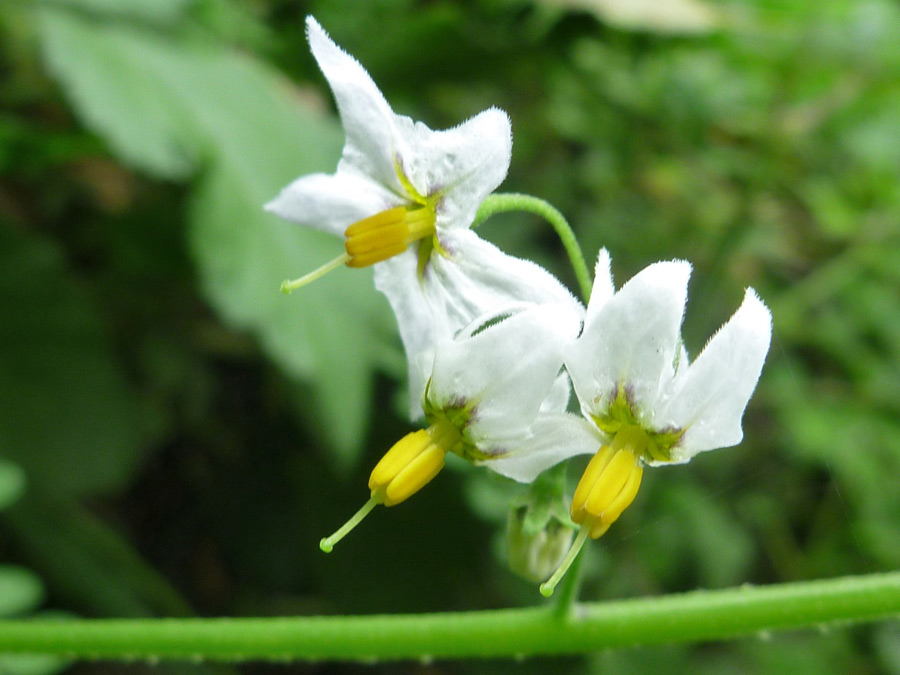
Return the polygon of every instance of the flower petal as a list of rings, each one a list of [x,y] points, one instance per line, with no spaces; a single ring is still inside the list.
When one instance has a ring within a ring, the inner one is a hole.
[[[623,385],[639,416],[651,415],[662,385],[672,376],[674,359],[678,349],[680,327],[686,300],[686,290],[691,267],[686,261],[659,262],[646,268],[633,278],[608,301],[601,304],[591,301],[585,320],[585,328],[566,360],[569,373],[585,414],[604,413],[618,386]],[[597,292],[606,293],[606,289],[601,285]]]
[[[529,436],[504,448],[500,444],[494,451],[501,452],[505,450],[506,454],[496,459],[484,460],[481,464],[500,474],[524,483],[533,482],[541,472],[560,462],[576,455],[596,453],[601,443],[592,428],[583,418],[568,414],[540,415],[531,426]]]
[[[341,236],[349,225],[357,221],[403,203],[397,196],[373,181],[353,175],[340,172],[334,175],[314,174],[301,177],[283,189],[276,198],[266,204],[265,209],[287,220]]]
[[[676,428],[687,428],[680,444],[673,449],[673,459],[677,462],[687,461],[699,452],[737,444],[742,440],[741,418],[757,383],[769,347],[771,335],[771,314],[752,289],[747,289],[742,305],[732,317],[712,338],[694,363],[689,366],[684,374],[673,381],[665,396],[668,403],[660,411],[657,420]]]
[[[558,280],[537,264],[509,256],[468,230],[455,230],[441,235],[441,246],[447,254],[433,253],[421,280],[417,272],[417,255],[414,247],[400,255],[375,265],[375,286],[388,297],[395,314],[410,366],[410,413],[413,420],[421,414],[419,401],[429,374],[420,369],[417,355],[426,351],[431,352],[439,340],[450,338],[479,316],[495,314],[500,308],[519,310],[538,304],[556,304],[564,307],[567,315],[565,323],[576,332],[584,311],[582,306]]]
[[[595,275],[591,291],[588,308],[585,319],[585,330],[594,330],[588,328],[588,322],[592,322],[602,307],[616,294],[611,269],[611,261],[607,249],[603,248],[598,252],[598,258],[595,268]]]
[[[573,335],[578,326],[566,325],[567,312],[554,305],[539,305],[492,322],[495,317],[485,317],[486,323],[479,319],[455,339],[441,342],[436,347],[430,386],[427,394],[429,403],[440,409],[464,405],[473,407],[467,432],[473,442],[500,438],[507,439],[527,434],[528,428],[553,388],[563,362],[563,346]]]
[[[398,136],[397,123],[398,119],[374,82],[359,62],[336,45],[313,17],[307,16],[307,35],[311,50],[334,95],[346,137],[343,155],[337,170],[370,177],[403,197],[406,192],[398,178],[395,166],[395,157]]]
[[[399,125],[406,144],[397,154],[400,168],[418,192],[423,196],[442,195],[437,207],[437,228],[468,228],[473,221],[478,207],[485,197],[496,189],[506,176],[510,162],[512,141],[510,123],[507,113],[492,107],[450,130],[433,131],[423,124],[405,120]]]
[[[454,230],[439,234],[440,245],[444,252],[433,254],[425,270],[422,287],[430,304],[448,318],[449,325],[460,328],[479,316],[516,302],[527,304],[556,304],[568,309],[571,316],[568,321],[580,322],[585,309],[553,275],[537,264],[507,255],[469,230]]]
[[[552,386],[550,391],[542,403],[540,410],[541,413],[559,413],[563,412],[568,408],[568,404],[571,397],[571,387],[570,380],[567,373],[563,371],[557,377]]]
[[[462,326],[449,326],[444,312],[437,312],[424,293],[417,274],[417,257],[414,249],[410,250],[374,266],[374,279],[376,288],[386,296],[395,314],[408,363],[409,405],[410,418],[414,420],[422,416],[421,398],[430,375],[435,345],[442,339],[449,339]]]

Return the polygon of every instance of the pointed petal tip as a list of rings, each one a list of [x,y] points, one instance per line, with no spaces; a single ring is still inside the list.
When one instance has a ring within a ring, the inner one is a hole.
[[[325,31],[315,18],[311,15],[307,15],[305,22],[307,42],[311,45],[311,49],[316,41],[326,40],[330,42],[330,39]]]
[[[745,291],[744,299],[735,314],[746,327],[762,336],[767,346],[770,342],[772,329],[772,317],[771,312],[752,287],[748,287]]]
[[[328,69],[329,65],[333,68],[337,66],[356,68],[365,71],[355,58],[334,42],[328,33],[311,14],[306,17],[306,35],[310,50],[329,82]]]
[[[595,274],[595,280],[600,278],[612,280],[611,265],[611,258],[608,250],[604,247],[598,251],[598,255],[594,270]]]

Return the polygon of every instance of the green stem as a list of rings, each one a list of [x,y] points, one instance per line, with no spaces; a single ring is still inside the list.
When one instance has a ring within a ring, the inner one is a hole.
[[[571,262],[584,301],[587,302],[590,296],[592,284],[591,277],[579,244],[570,225],[561,212],[544,200],[528,195],[516,193],[496,193],[488,196],[479,207],[472,228],[476,227],[489,217],[498,213],[514,211],[524,211],[536,214],[547,220],[555,230],[561,241]]]
[[[835,622],[849,623],[886,619],[900,615],[900,572],[721,590],[577,605],[567,620],[559,621],[554,606],[441,614],[268,618],[176,619],[14,620],[0,621],[0,652],[63,655],[72,658],[94,659],[293,660],[343,660],[362,661],[473,657],[521,657],[546,654],[578,654],[605,648],[661,643],[717,640],[762,634],[775,630],[814,627],[822,629]]]

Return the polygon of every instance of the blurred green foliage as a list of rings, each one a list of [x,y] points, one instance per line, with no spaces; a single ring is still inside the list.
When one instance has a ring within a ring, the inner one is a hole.
[[[683,256],[695,264],[684,337],[692,355],[737,306],[744,286],[753,285],[774,311],[774,342],[738,448],[701,456],[686,467],[647,471],[638,501],[586,556],[583,597],[596,599],[867,572],[900,567],[900,128],[900,8],[891,0],[673,3],[669,15],[636,13],[623,2],[484,0],[466,2],[225,0],[21,0],[0,5],[0,509],[0,613],[30,612],[41,604],[83,615],[278,614],[462,609],[538,603],[537,589],[507,572],[501,543],[508,506],[520,487],[457,463],[411,503],[375,514],[328,558],[315,545],[364,500],[367,470],[409,426],[402,415],[404,362],[387,304],[373,291],[369,272],[339,271],[286,299],[278,284],[335,256],[339,242],[280,222],[260,207],[301,173],[333,170],[342,142],[326,86],[306,48],[302,24],[308,12],[367,67],[395,108],[436,128],[451,126],[493,104],[510,112],[514,133],[513,164],[504,188],[545,197],[571,219],[589,259],[606,245],[619,283],[652,261]],[[573,672],[900,673],[897,625],[755,639],[720,645],[660,647],[552,662]],[[575,286],[553,232],[530,216],[504,215],[486,223],[479,232],[513,253],[535,259]],[[467,664],[465,672],[544,672],[547,660],[516,664]]]

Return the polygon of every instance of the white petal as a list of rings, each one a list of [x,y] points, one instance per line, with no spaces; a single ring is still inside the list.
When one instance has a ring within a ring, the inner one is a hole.
[[[541,472],[562,461],[576,455],[596,453],[601,443],[590,425],[580,417],[566,414],[540,415],[531,426],[531,434],[526,438],[505,448],[498,443],[495,452],[506,452],[505,456],[480,462],[485,466],[505,476],[524,483],[532,482]]]
[[[401,169],[419,193],[424,196],[440,194],[442,198],[437,206],[437,228],[468,228],[473,221],[478,207],[485,197],[496,189],[506,176],[510,162],[512,144],[510,122],[505,112],[492,107],[450,130],[433,131],[423,124],[404,121],[402,132],[406,145],[397,154]]]
[[[758,380],[769,347],[771,334],[771,314],[752,289],[747,289],[742,305],[727,323],[714,335],[696,361],[692,363],[684,374],[673,381],[669,391],[664,392],[668,402],[660,411],[657,422],[677,428],[687,428],[680,444],[674,448],[674,461],[687,461],[699,452],[737,444],[742,440],[741,418]]]
[[[473,440],[516,437],[525,433],[553,387],[562,366],[563,346],[572,331],[565,326],[565,314],[554,305],[540,305],[517,313],[481,329],[473,325],[459,338],[440,342],[436,348],[430,387],[428,393],[429,402],[439,408],[474,404],[469,429]],[[477,331],[469,337],[465,334],[473,330]]]
[[[417,276],[417,255],[414,248],[374,266],[374,280],[376,288],[386,296],[395,314],[409,367],[409,408],[411,420],[422,416],[421,398],[431,371],[435,345],[442,340],[451,338],[460,329],[460,325],[449,325],[445,314],[428,301]]]
[[[586,414],[604,412],[618,385],[623,384],[639,415],[651,415],[661,388],[673,375],[673,361],[678,349],[680,328],[686,299],[686,289],[690,271],[690,264],[681,260],[652,264],[634,277],[608,301],[599,306],[592,302],[585,320],[585,329],[565,361],[583,410]]]
[[[287,220],[341,236],[350,224],[402,203],[401,199],[378,184],[368,179],[340,172],[334,175],[314,174],[301,177],[283,189],[277,197],[265,205],[265,209]]]
[[[517,302],[525,304],[557,304],[568,309],[571,315],[566,325],[575,325],[576,335],[584,311],[582,306],[556,278],[537,264],[507,255],[469,230],[454,230],[439,234],[440,243],[447,255],[434,252],[426,268],[422,286],[429,303],[447,317],[448,324],[462,327],[477,317]]]
[[[417,355],[428,349],[432,353],[438,341],[451,337],[478,317],[496,314],[499,309],[519,310],[543,303],[561,305],[567,317],[559,323],[576,336],[583,311],[581,305],[559,281],[538,265],[508,256],[469,230],[459,230],[442,236],[442,246],[453,251],[454,255],[433,254],[422,280],[417,273],[417,255],[415,247],[400,255],[375,265],[375,285],[388,299],[396,315],[401,336],[410,366],[410,414],[414,418],[420,414],[420,397],[429,374],[417,367]]]
[[[394,164],[398,133],[397,127],[398,119],[371,78],[359,62],[335,44],[313,17],[309,16],[306,21],[308,38],[311,50],[332,90],[346,135],[346,141],[339,170],[368,176],[402,196],[405,192],[398,178]]]
[[[566,411],[571,397],[571,384],[567,373],[563,371],[557,377],[552,386],[550,391],[542,403],[540,410],[541,413],[561,413]]]
[[[603,306],[614,296],[615,290],[611,269],[611,262],[608,250],[604,248],[599,251],[598,258],[595,268],[595,275],[591,291],[588,308],[585,319],[585,330],[588,330],[589,323],[593,321]]]

